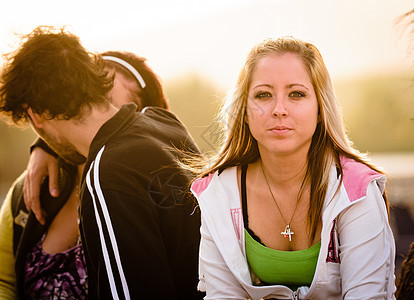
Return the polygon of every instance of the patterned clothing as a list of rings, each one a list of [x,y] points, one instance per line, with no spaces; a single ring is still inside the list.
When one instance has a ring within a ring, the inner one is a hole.
[[[43,251],[42,246],[45,236],[45,234],[42,238],[27,255],[25,270],[24,284],[25,288],[25,296],[29,299],[86,299],[88,287],[85,260],[81,243],[68,250],[60,253],[53,254],[49,254]]]
[[[17,179],[9,191],[1,209],[0,216],[0,299],[45,299],[40,296],[28,297],[26,293],[27,289],[25,285],[27,267],[28,255],[34,252],[35,246],[39,243],[57,214],[70,196],[74,186],[74,180],[77,168],[60,161],[59,183],[60,189],[60,196],[56,198],[52,197],[49,193],[48,182],[47,178],[43,183],[40,191],[42,207],[46,210],[46,224],[43,226],[38,223],[33,213],[27,211],[25,205],[23,197],[23,186],[26,174],[26,171]],[[49,272],[57,272],[56,266],[53,270],[49,268]],[[55,299],[60,296],[50,297],[45,296],[48,299]],[[40,277],[38,272],[35,279]],[[64,273],[59,269],[59,274]],[[43,261],[48,260],[43,257]],[[60,297],[64,298],[63,293]],[[66,299],[75,299],[69,297]]]

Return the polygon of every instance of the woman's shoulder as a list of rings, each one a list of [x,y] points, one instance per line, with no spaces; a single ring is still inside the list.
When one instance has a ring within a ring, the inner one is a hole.
[[[212,172],[201,178],[195,179],[191,186],[191,189],[195,195],[197,197],[204,193],[211,187],[216,187],[219,185],[226,189],[234,187],[234,182],[238,183],[237,182],[237,167],[231,167],[223,170],[219,170]]]
[[[346,190],[350,201],[352,202],[361,198],[366,195],[368,186],[372,181],[376,181],[380,189],[381,189],[383,192],[386,178],[385,175],[379,173],[365,164],[357,161],[353,159],[341,156],[340,158],[342,170],[342,181],[344,186]]]
[[[191,185],[191,189],[196,196],[200,196],[208,187],[214,176],[217,172],[218,171],[211,173],[201,178],[197,178]]]

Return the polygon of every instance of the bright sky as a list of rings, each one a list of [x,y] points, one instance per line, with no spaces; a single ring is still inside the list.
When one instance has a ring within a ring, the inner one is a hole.
[[[28,33],[38,25],[70,25],[69,29],[80,37],[86,48],[92,51],[119,50],[131,51],[148,58],[148,62],[164,80],[196,71],[222,87],[228,87],[236,76],[242,61],[249,49],[257,42],[269,37],[277,37],[283,35],[292,35],[313,42],[320,50],[330,71],[333,76],[347,76],[396,68],[407,63],[410,58],[407,54],[407,43],[401,39],[403,28],[395,24],[396,18],[414,7],[413,1],[409,0],[220,0],[153,0],[141,1],[133,0],[101,1],[81,0],[62,1],[56,0],[8,0],[7,4],[2,3],[2,14],[0,20],[0,52],[7,52],[13,49],[17,40],[15,33]]]

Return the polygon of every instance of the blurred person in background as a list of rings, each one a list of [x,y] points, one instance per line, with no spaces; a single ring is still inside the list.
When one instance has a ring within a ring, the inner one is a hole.
[[[55,153],[41,141],[33,149],[44,156],[43,148],[51,155],[47,161],[44,173],[38,169],[33,171],[35,177],[42,177],[50,173],[50,179],[44,181],[40,190],[42,205],[45,209],[38,218],[44,226],[36,221],[35,216],[26,209],[23,200],[22,184],[29,178],[23,174],[12,187],[2,208],[1,215],[1,248],[2,262],[11,262],[4,265],[4,270],[0,284],[5,296],[14,296],[16,287],[18,296],[38,299],[51,297],[50,293],[59,298],[83,298],[91,287],[90,280],[86,275],[88,259],[103,259],[98,248],[91,250],[85,258],[83,246],[87,245],[91,246],[90,235],[84,231],[79,235],[78,221],[79,189],[82,173],[80,168],[73,167],[80,160],[60,159],[57,168]],[[196,273],[197,267],[196,260],[199,237],[198,230],[191,230],[199,224],[197,215],[190,216],[192,205],[188,203],[182,203],[182,207],[164,207],[153,204],[152,213],[159,213],[157,222],[166,223],[158,229],[156,225],[152,230],[164,232],[157,243],[165,243],[166,256],[161,260],[167,260],[171,269],[165,274],[160,274],[160,281],[165,280],[172,290],[156,291],[166,293],[170,296],[197,298],[200,294],[195,292]],[[118,106],[131,101],[138,104],[123,108],[124,116],[127,110],[138,109],[150,105],[168,108],[168,103],[157,78],[143,60],[130,53],[107,52],[103,53],[108,73],[115,73],[114,86],[109,95],[114,104]],[[141,119],[147,120],[149,126],[165,126],[178,136],[187,147],[197,150],[187,132],[171,114],[155,108]],[[105,270],[109,266],[106,264],[92,270],[93,283],[90,297],[111,298],[114,287],[103,283],[108,280]],[[135,286],[141,288],[140,295],[145,295],[152,292],[153,297],[157,298],[154,279],[151,275],[162,262],[158,261],[146,272],[145,262],[136,268],[137,278],[146,278],[144,282],[152,281],[151,285],[127,278],[131,286]],[[63,32],[54,35],[38,29],[28,36],[28,42],[33,39],[41,49],[41,40],[50,37],[63,38],[59,48],[67,42],[77,44],[77,38]],[[14,63],[5,71],[6,87],[2,86],[1,97],[1,110],[11,112],[5,104],[10,96],[10,74],[17,70],[18,66]],[[146,239],[131,229],[121,234],[131,235],[132,239],[121,248],[133,247],[133,239]],[[179,179],[175,184],[186,186],[189,177],[178,175]],[[137,257],[134,261],[145,260],[150,262],[157,258],[156,253],[152,253],[154,257]],[[124,268],[129,269],[130,260],[124,258]],[[113,223],[122,222],[117,214],[112,219]],[[54,200],[49,191],[58,192],[59,196]],[[155,193],[163,194],[159,187],[155,186]],[[136,295],[136,288],[132,288],[131,296]],[[180,231],[185,234],[185,239],[179,235]],[[93,261],[94,268],[100,262]],[[17,51],[14,62],[19,59]],[[89,215],[88,222],[95,218]],[[172,215],[172,219],[161,219]],[[136,197],[146,198],[143,194]],[[145,242],[140,248],[146,248]],[[25,103],[24,108],[31,105]],[[19,51],[24,51],[24,46]]]
[[[413,299],[414,295],[414,242],[411,242],[410,248],[406,257],[402,264],[399,279],[397,283],[397,287],[396,298],[400,300],[408,300]]]

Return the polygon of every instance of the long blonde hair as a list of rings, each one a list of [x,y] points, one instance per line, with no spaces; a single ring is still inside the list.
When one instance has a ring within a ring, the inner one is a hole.
[[[308,221],[311,240],[314,238],[321,215],[324,199],[326,195],[331,167],[336,166],[342,172],[339,155],[351,158],[368,166],[378,172],[383,173],[370,163],[366,156],[354,149],[352,143],[346,134],[342,119],[342,111],[335,95],[331,79],[320,52],[313,44],[291,37],[283,37],[276,39],[267,39],[254,46],[247,56],[245,63],[240,72],[238,79],[234,88],[227,98],[218,116],[222,121],[222,129],[225,134],[220,149],[217,154],[207,160],[193,164],[197,179],[213,172],[233,166],[252,163],[260,157],[256,141],[250,132],[246,115],[248,95],[253,72],[259,60],[270,55],[281,55],[285,53],[293,53],[297,55],[303,60],[313,84],[318,103],[320,121],[314,133],[308,155],[308,165],[304,181],[310,183],[310,205],[308,213]]]

